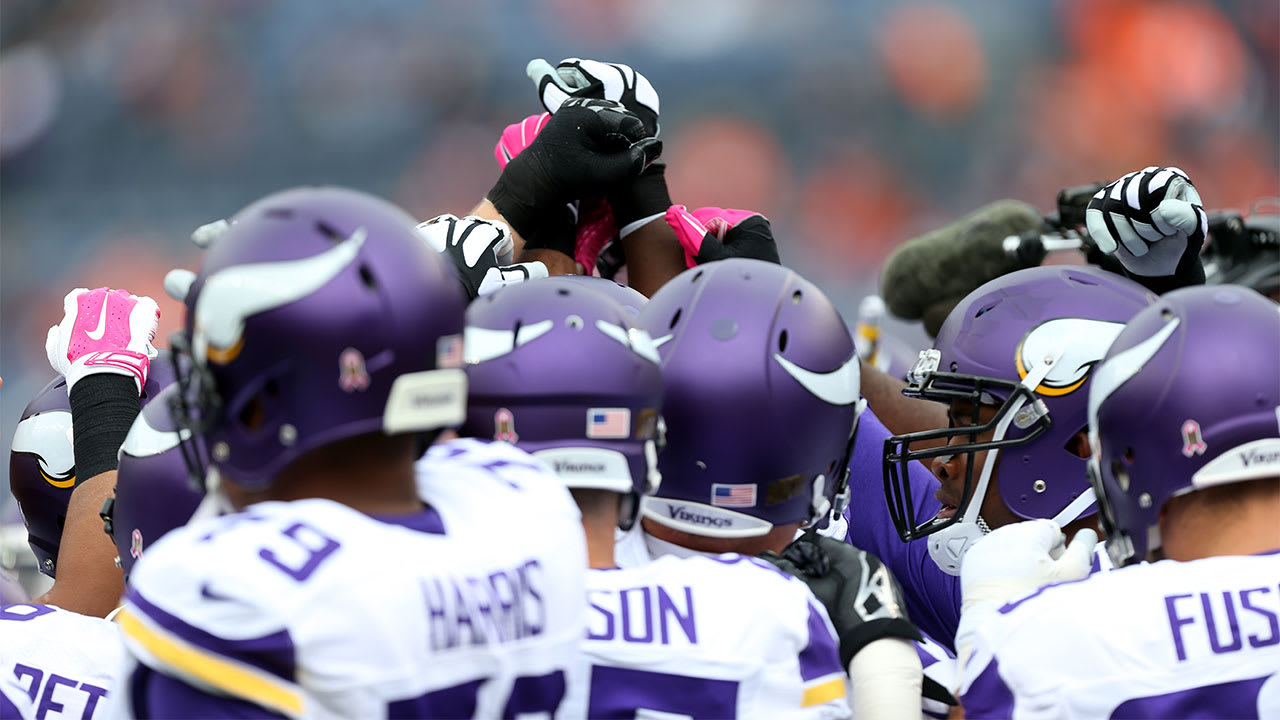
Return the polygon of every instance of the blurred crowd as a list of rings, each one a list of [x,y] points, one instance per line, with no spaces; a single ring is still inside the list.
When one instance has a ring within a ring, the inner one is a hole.
[[[51,376],[41,347],[55,317],[32,308],[56,309],[66,288],[113,285],[161,300],[161,340],[181,321],[181,308],[158,287],[165,270],[197,261],[189,231],[277,188],[314,183],[344,184],[389,197],[421,218],[469,209],[493,182],[492,146],[503,126],[541,109],[522,67],[529,57],[597,56],[641,67],[663,97],[662,134],[672,196],[687,206],[718,205],[760,209],[771,219],[784,261],[826,289],[848,318],[875,284],[881,261],[893,246],[995,197],[1015,197],[1047,209],[1062,185],[1104,179],[1156,162],[1182,167],[1204,191],[1204,207],[1246,209],[1257,197],[1280,194],[1277,164],[1280,5],[1266,1],[1046,0],[993,4],[938,2],[859,3],[728,0],[629,2],[606,0],[315,3],[298,0],[167,3],[7,0],[0,7],[0,250],[0,435],[7,443],[24,403]],[[0,517],[14,513],[6,492],[0,492]]]

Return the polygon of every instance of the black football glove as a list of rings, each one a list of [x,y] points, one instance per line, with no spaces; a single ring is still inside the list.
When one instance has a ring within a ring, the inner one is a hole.
[[[643,122],[614,101],[573,97],[565,102],[528,147],[512,158],[487,196],[515,231],[523,236],[534,233],[547,212],[575,199],[599,194],[607,188],[639,175],[661,152],[661,141],[646,134]]]
[[[822,536],[810,530],[786,547],[781,556],[767,551],[760,556],[786,572],[804,581],[816,597],[826,608],[839,637],[841,661],[846,670],[857,651],[873,641],[887,636],[919,641],[922,637],[906,614],[901,590],[887,568],[874,556],[839,540]]]

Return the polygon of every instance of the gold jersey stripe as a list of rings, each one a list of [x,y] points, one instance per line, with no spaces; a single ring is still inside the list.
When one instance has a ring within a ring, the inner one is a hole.
[[[809,707],[823,704],[846,696],[846,686],[844,677],[836,677],[828,681],[808,688],[804,692],[802,700],[802,707]]]
[[[269,679],[234,662],[221,658],[153,629],[126,608],[116,615],[115,621],[121,625],[122,631],[167,666],[231,695],[249,700],[271,710],[294,717],[303,715],[304,703],[302,695],[284,684]]]

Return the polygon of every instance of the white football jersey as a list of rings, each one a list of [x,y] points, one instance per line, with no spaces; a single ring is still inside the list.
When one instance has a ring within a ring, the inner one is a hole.
[[[562,484],[543,464],[513,447],[458,440],[434,448],[418,465],[419,492],[431,509],[408,522],[384,522],[325,499],[260,503],[237,513],[176,530],[158,542],[134,568],[128,602],[118,616],[130,653],[146,665],[211,694],[239,698],[288,716],[316,718],[441,717],[496,717],[556,710],[582,635],[586,555],[578,508]],[[520,542],[491,533],[497,517]]]
[[[4,720],[36,720],[35,706],[27,695],[23,687],[14,679],[3,675],[0,679],[0,717]]]
[[[660,557],[640,567],[589,571],[587,582],[587,628],[581,661],[571,682],[561,717],[838,718],[849,717],[845,671],[841,667],[834,633],[825,611],[803,583],[754,558],[727,554],[714,557]]]
[[[26,694],[35,713],[42,718],[86,718],[103,717],[109,694],[115,691],[122,668],[124,652],[119,626],[104,619],[82,615],[47,605],[17,604],[0,607],[0,671],[7,682],[6,694],[15,687]]]
[[[957,642],[972,652],[961,665],[961,700],[969,717],[1061,718],[1108,717],[1193,718],[1280,717],[1280,550],[1264,555],[1214,557],[1191,562],[1163,561],[1096,573],[1080,581],[1051,585],[993,611],[963,615]]]

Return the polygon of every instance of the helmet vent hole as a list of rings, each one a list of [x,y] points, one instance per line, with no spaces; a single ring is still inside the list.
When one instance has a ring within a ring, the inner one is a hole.
[[[518,341],[519,335],[523,325],[522,320],[517,320],[514,326],[513,331],[513,337]]]
[[[702,276],[704,271],[700,270],[694,274],[691,279],[691,283],[699,280]]]
[[[287,220],[293,218],[293,211],[287,208],[273,208],[266,211],[265,215],[270,218],[276,219]]]
[[[669,329],[674,329],[680,318],[682,312],[682,308],[678,308],[674,314],[669,324]]]
[[[378,286],[377,282],[367,265],[361,265],[359,268],[359,273],[361,280],[367,289],[371,290],[376,290]]]
[[[330,240],[335,242],[339,242],[347,239],[346,236],[339,232],[332,226],[322,221],[317,221],[316,228],[319,232]]]
[[[556,293],[561,296],[570,296],[570,290],[563,288],[559,288]]]
[[[1069,274],[1066,278],[1078,284],[1094,286],[1098,284],[1097,282],[1090,278],[1073,274]]]
[[[793,304],[799,304],[802,299],[802,291],[797,290],[791,295],[791,300]]]
[[[778,346],[779,352],[785,352],[788,338],[788,334],[786,330],[782,330],[779,336],[778,342]]]
[[[999,303],[999,300],[990,304],[984,306],[977,311],[974,316],[975,318],[980,317],[996,307]]]

